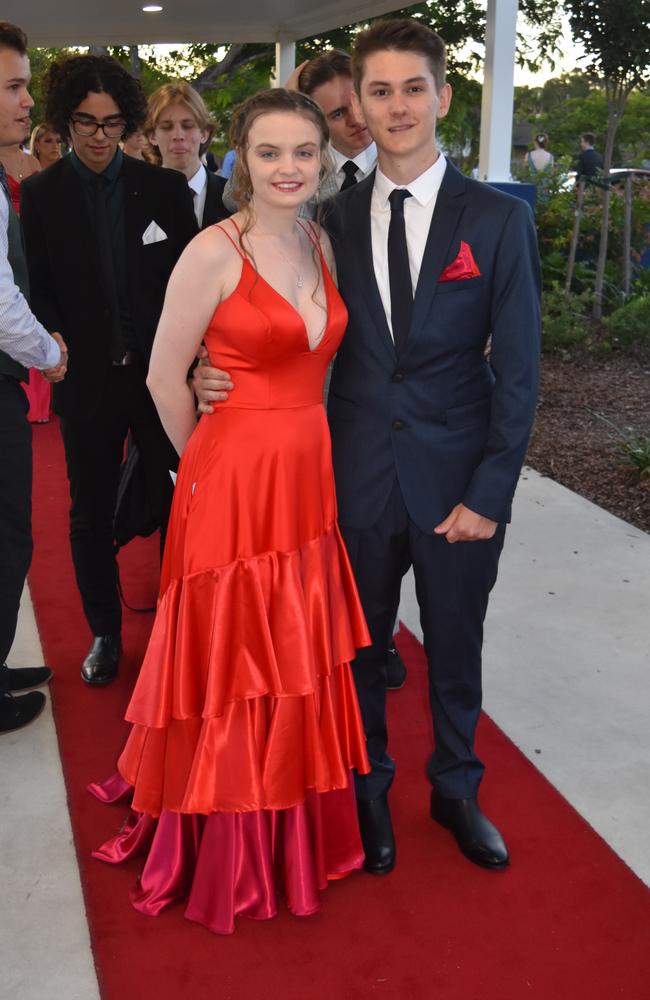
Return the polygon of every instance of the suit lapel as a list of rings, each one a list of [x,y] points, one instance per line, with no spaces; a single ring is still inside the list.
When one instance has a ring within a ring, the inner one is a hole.
[[[458,223],[465,207],[465,192],[466,188],[464,176],[448,161],[436,203],[422,260],[415,297],[411,330],[409,341],[421,330],[429,313],[437,289],[439,277],[445,265]]]
[[[133,169],[133,164],[138,162],[124,156],[121,174],[123,186],[124,208],[124,226],[125,248],[127,263],[127,272],[132,295],[138,291],[133,285],[134,279],[137,284],[139,272],[139,249],[142,243],[142,236],[147,223],[143,222],[143,213],[145,209],[136,170]]]
[[[217,221],[218,213],[219,191],[215,182],[217,177],[205,168],[206,172],[206,194],[202,219],[201,230],[213,224]]]
[[[371,174],[352,189],[349,194],[350,208],[347,230],[351,236],[350,242],[355,246],[355,255],[357,263],[353,264],[358,270],[360,284],[374,325],[380,339],[394,364],[396,357],[395,347],[387,321],[385,312],[375,275],[372,250],[371,221],[371,203],[375,173],[374,169]]]

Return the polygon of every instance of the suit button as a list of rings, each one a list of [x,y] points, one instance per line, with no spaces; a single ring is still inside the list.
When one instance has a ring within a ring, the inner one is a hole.
[[[392,428],[395,430],[400,430],[404,429],[405,425],[404,421],[397,419],[392,422]]]
[[[404,381],[405,375],[400,371],[395,371],[390,380],[395,383],[400,383]]]

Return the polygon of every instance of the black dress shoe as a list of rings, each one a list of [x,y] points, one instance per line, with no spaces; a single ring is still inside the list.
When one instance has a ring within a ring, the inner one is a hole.
[[[461,799],[449,799],[438,794],[433,790],[431,796],[431,817],[453,833],[463,854],[471,861],[483,867],[497,869],[506,867],[509,862],[508,850],[500,833],[481,811],[475,798]]]
[[[378,798],[370,800],[357,800],[357,804],[360,832],[365,854],[364,870],[372,874],[382,875],[388,873],[395,867],[396,853],[395,843],[387,797],[387,793]]]
[[[50,680],[53,675],[52,669],[45,666],[29,668],[9,668],[5,665],[0,670],[4,687],[11,693],[26,691],[44,685]]]
[[[82,665],[81,672],[82,678],[89,684],[98,686],[105,685],[113,681],[117,675],[120,656],[122,651],[120,635],[95,636],[91,647]]]
[[[387,660],[387,690],[399,690],[405,683],[407,674],[406,667],[400,655],[394,646],[388,649]]]
[[[42,711],[46,702],[45,694],[35,691],[15,697],[8,693],[0,694],[0,733],[8,733],[26,726],[36,718]]]

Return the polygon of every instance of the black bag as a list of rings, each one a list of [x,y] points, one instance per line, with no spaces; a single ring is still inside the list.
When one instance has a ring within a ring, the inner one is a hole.
[[[135,537],[148,537],[160,527],[160,520],[154,513],[147,481],[139,451],[131,435],[128,436],[126,456],[121,468],[113,521],[113,539],[116,552]]]

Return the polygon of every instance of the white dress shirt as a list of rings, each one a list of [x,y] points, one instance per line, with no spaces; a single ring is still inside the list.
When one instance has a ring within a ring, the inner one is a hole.
[[[338,189],[340,190],[346,176],[342,168],[344,164],[350,160],[359,168],[355,176],[357,183],[361,181],[373,171],[377,161],[377,152],[375,143],[371,142],[369,146],[355,157],[351,158],[346,156],[333,147],[330,142],[330,152],[333,158],[335,171],[334,175]]]
[[[14,280],[13,272],[8,260],[8,224],[9,208],[5,193],[0,188],[0,348],[14,360],[27,368],[33,367],[43,370],[55,367],[59,364],[61,356],[59,346],[39,322],[31,311],[27,302]]]
[[[390,291],[387,246],[391,212],[389,196],[395,188],[406,188],[412,196],[404,201],[405,227],[413,293],[415,295],[423,256],[437,198],[446,167],[446,158],[440,153],[435,163],[422,174],[407,185],[397,185],[386,177],[377,166],[371,202],[371,228],[372,252],[375,276],[389,327],[392,333]]]
[[[205,205],[207,192],[207,169],[201,164],[198,171],[188,181],[188,185],[193,192],[194,210],[199,228],[201,228]]]

